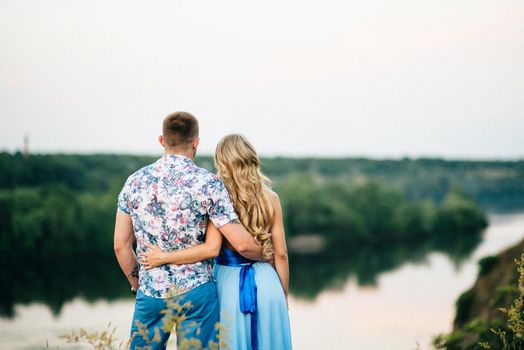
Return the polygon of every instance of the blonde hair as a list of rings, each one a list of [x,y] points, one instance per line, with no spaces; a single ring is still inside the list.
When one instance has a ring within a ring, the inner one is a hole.
[[[268,230],[273,220],[273,208],[265,189],[269,188],[271,181],[260,172],[260,161],[254,148],[245,136],[237,134],[231,134],[222,138],[217,145],[215,155],[215,166],[219,175],[222,179],[230,195],[241,222],[246,228],[263,247],[264,258],[271,258],[274,252],[271,236]]]

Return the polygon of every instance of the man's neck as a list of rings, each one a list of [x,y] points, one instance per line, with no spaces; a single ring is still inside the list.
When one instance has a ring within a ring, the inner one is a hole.
[[[194,161],[194,153],[190,151],[172,150],[165,149],[164,154],[167,155],[175,155],[187,157]]]

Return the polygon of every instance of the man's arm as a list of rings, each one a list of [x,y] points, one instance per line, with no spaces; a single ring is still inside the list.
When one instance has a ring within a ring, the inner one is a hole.
[[[206,193],[208,202],[207,211],[209,218],[218,229],[238,253],[249,259],[256,260],[263,260],[262,247],[255,242],[254,238],[245,228],[241,223],[235,211],[233,203],[226,188],[221,180],[216,176],[212,176],[206,189],[212,189]]]
[[[114,240],[114,250],[119,264],[121,268],[134,290],[137,290],[139,286],[138,277],[139,266],[133,250],[133,245],[135,238],[131,219],[130,215],[117,210],[115,223]]]
[[[254,238],[245,228],[238,219],[233,221],[220,227],[219,230],[233,247],[236,251],[246,258],[254,260],[265,261],[263,255],[262,246],[256,243]]]

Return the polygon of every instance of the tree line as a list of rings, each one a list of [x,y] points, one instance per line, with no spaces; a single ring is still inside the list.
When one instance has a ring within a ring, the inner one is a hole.
[[[102,155],[83,156],[77,155],[47,155],[35,156],[25,159],[19,154],[2,153],[0,157],[1,178],[0,183],[0,251],[23,250],[43,252],[106,251],[111,253],[112,231],[117,195],[127,176],[140,167],[153,161],[153,157]],[[455,185],[444,189],[439,195],[440,201],[430,196],[421,199],[411,197],[400,184],[376,177],[367,176],[354,179],[349,176],[330,177],[298,167],[286,176],[274,176],[274,187],[281,197],[288,236],[313,233],[320,234],[329,241],[351,241],[376,242],[399,241],[448,233],[459,234],[475,234],[487,226],[486,217],[471,196]],[[211,158],[196,161],[209,168],[213,166]],[[391,167],[387,161],[386,168]]]

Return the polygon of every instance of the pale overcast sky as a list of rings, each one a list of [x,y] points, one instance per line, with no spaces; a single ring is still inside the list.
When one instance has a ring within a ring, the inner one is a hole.
[[[80,1],[25,1],[1,0],[0,8],[0,149],[12,151],[21,147],[24,133],[30,135],[30,147],[36,152],[117,152],[151,154],[161,152],[156,141],[164,115],[176,110],[185,110],[197,115],[201,125],[201,153],[211,153],[220,136],[232,132],[241,132],[248,136],[262,155],[367,156],[371,157],[434,156],[449,158],[524,158],[524,0],[443,0],[289,1],[283,0],[239,1],[129,1],[98,0]]]

